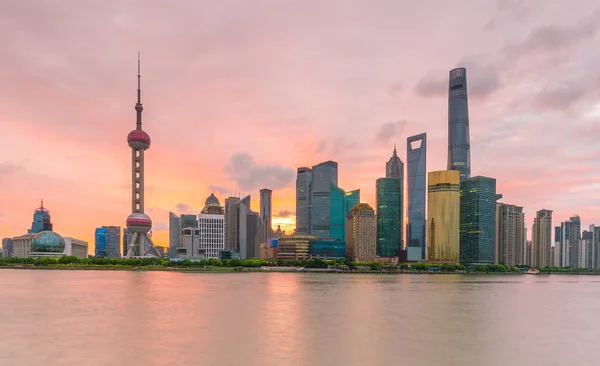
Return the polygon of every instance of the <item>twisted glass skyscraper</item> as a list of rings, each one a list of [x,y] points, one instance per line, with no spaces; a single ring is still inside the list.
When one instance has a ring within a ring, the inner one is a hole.
[[[457,68],[450,71],[449,76],[448,124],[448,161],[447,170],[460,170],[461,181],[470,178],[471,173],[470,160],[469,116],[468,111],[467,85],[466,72],[466,68]]]

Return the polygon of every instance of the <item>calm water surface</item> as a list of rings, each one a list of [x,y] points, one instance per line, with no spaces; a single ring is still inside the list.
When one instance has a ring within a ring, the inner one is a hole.
[[[598,365],[600,361],[600,276],[403,275],[397,276],[275,273],[237,274],[194,274],[157,272],[0,270],[0,365],[150,365],[279,365],[462,365]]]

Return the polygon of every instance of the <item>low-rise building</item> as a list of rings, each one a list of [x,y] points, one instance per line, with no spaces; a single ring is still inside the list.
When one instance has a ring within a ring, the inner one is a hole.
[[[278,260],[304,260],[310,258],[310,245],[311,241],[317,238],[314,236],[304,235],[295,236],[283,237],[279,238],[277,246],[278,250],[277,257]]]
[[[88,258],[88,243],[82,240],[68,237],[64,238],[55,232],[49,231],[44,231],[34,234],[27,234],[13,238],[14,248],[14,256],[23,258],[60,257],[65,255],[70,256],[75,256],[79,258]]]

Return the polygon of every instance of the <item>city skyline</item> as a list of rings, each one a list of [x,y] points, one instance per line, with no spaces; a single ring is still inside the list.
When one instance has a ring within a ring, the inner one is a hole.
[[[25,233],[32,211],[43,196],[58,232],[68,232],[93,244],[94,228],[104,225],[124,226],[131,198],[129,153],[123,137],[131,128],[132,59],[139,48],[144,55],[145,108],[144,127],[154,139],[146,164],[147,213],[154,219],[153,238],[159,245],[167,246],[169,212],[199,213],[205,197],[214,191],[222,202],[236,191],[253,194],[252,210],[259,211],[258,192],[263,187],[273,189],[273,226],[286,221],[293,228],[295,168],[330,159],[339,162],[339,187],[361,190],[361,200],[375,207],[375,183],[394,143],[400,152],[406,151],[405,137],[425,132],[428,136],[427,172],[447,168],[447,71],[462,66],[468,69],[472,173],[497,178],[497,190],[507,202],[524,207],[526,226],[530,229],[538,209],[553,210],[553,228],[577,213],[582,219],[582,228],[600,221],[597,192],[600,175],[595,167],[600,150],[593,140],[599,133],[600,105],[597,101],[597,73],[590,63],[599,52],[590,47],[599,30],[592,2],[582,2],[572,19],[556,18],[561,6],[556,4],[539,9],[508,2],[477,2],[478,18],[445,19],[458,27],[444,27],[449,43],[431,38],[412,41],[399,30],[397,16],[418,33],[428,27],[434,32],[442,15],[424,14],[419,5],[412,10],[393,3],[376,7],[351,7],[336,19],[337,24],[370,35],[369,42],[353,42],[345,32],[326,27],[327,21],[317,16],[314,29],[303,29],[310,8],[302,4],[283,8],[283,14],[265,16],[262,27],[252,28],[252,20],[239,18],[237,13],[223,5],[224,17],[240,21],[234,29],[185,17],[181,21],[195,28],[199,36],[181,35],[175,30],[163,29],[160,40],[139,29],[163,16],[169,20],[183,14],[172,10],[122,8],[109,1],[104,8],[87,10],[77,3],[64,2],[72,19],[60,25],[35,22],[35,14],[58,14],[64,8],[30,8],[25,4],[10,4],[0,18],[9,17],[30,50],[8,43],[10,57],[0,60],[9,87],[0,93],[0,120],[4,133],[0,138],[0,189],[0,235],[7,238]],[[96,33],[91,41],[79,27],[99,23],[106,28],[106,38]],[[103,50],[123,28],[128,35],[107,52]],[[292,37],[294,47],[278,55],[270,51],[289,43],[285,37]],[[413,50],[411,58],[388,45],[399,43]],[[439,2],[440,14],[449,8],[473,6],[474,2],[455,5]],[[334,14],[333,5],[320,4],[320,15]],[[510,18],[516,14],[527,19],[526,26]],[[365,14],[359,24],[351,22],[354,14]],[[188,47],[200,36],[198,50]],[[168,57],[162,56],[164,47],[171,51]],[[288,25],[292,13],[300,16]],[[327,62],[314,57],[320,52]],[[258,5],[249,12],[265,10]],[[296,144],[281,143],[293,138]],[[110,15],[108,24],[101,16]]]

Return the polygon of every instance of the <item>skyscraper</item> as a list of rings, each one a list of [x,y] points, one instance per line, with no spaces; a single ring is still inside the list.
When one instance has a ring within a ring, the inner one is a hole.
[[[408,178],[407,183],[408,187],[407,234],[407,255],[409,261],[418,261],[426,259],[426,249],[425,232],[426,228],[425,213],[426,173],[426,133],[418,135],[407,137],[407,174]]]
[[[337,162],[331,161],[327,161],[312,167],[312,179],[310,201],[310,218],[311,222],[310,229],[310,234],[322,238],[330,238],[331,222],[330,214],[331,194],[331,185],[338,187],[338,166]]]
[[[558,226],[554,227],[554,261],[552,264],[553,267],[562,267],[562,255],[561,248],[562,230],[561,226]]]
[[[228,197],[225,201],[225,249],[233,251],[239,253],[239,230],[238,226],[239,216],[239,205],[240,197]]]
[[[600,266],[600,226],[592,225],[590,225],[590,231],[593,232],[593,236],[594,254],[595,252],[594,260],[594,264],[593,268],[599,268]]]
[[[136,128],[129,133],[127,137],[127,141],[132,150],[132,212],[126,220],[127,227],[132,234],[126,254],[127,257],[140,256],[144,256],[150,254],[160,257],[160,253],[154,245],[148,234],[152,227],[152,221],[148,215],[144,213],[144,152],[150,147],[151,141],[150,137],[142,128],[142,115],[143,107],[141,102],[140,71],[140,62],[138,53],[138,73],[137,78],[138,82],[137,97],[137,101],[135,108],[137,117],[136,122]],[[149,245],[148,250],[144,249],[147,241]]]
[[[460,172],[451,170],[437,171],[428,173],[428,199],[427,220],[428,230],[427,253],[427,260],[431,262],[446,263],[459,263],[459,235],[460,213]]]
[[[306,235],[310,234],[311,220],[311,207],[310,202],[312,178],[312,169],[305,167],[301,167],[297,169],[296,192],[296,235]]]
[[[358,262],[366,262],[373,261],[376,257],[377,224],[374,210],[367,203],[361,203],[354,206],[347,215],[346,232],[347,243],[346,248],[347,257],[352,260]]]
[[[534,221],[532,237],[533,245],[532,253],[533,251],[532,265],[536,267],[548,267],[552,265],[551,260],[552,232],[552,211],[550,210],[543,209],[538,211],[537,212]]]
[[[268,227],[272,227],[272,190],[265,188],[260,190],[260,214],[261,222],[265,222]]]
[[[169,215],[169,257],[176,257],[177,249],[181,244],[181,220],[179,216],[172,212],[170,212]]]
[[[395,144],[392,156],[386,164],[386,178],[395,178],[399,179],[403,182],[404,174],[404,165],[400,158],[398,157],[397,152]]]
[[[225,202],[225,249],[239,253],[241,259],[245,259],[254,257],[255,249],[255,240],[260,223],[259,214],[251,210],[251,197],[247,196],[241,199],[234,197],[227,198]]]
[[[337,239],[343,242],[345,241],[345,233],[346,217],[350,209],[359,203],[360,197],[360,190],[350,191],[346,192],[342,189],[336,186],[332,185],[330,189],[330,210],[329,214],[330,220],[330,225],[329,236],[325,237],[320,237],[324,239],[327,238]]]
[[[121,227],[115,226],[103,226],[95,230],[95,256],[99,257],[112,258],[120,258],[121,256],[120,243],[121,245]]]
[[[594,241],[594,235],[593,231],[584,230],[582,233],[581,245],[580,250],[580,256],[579,267],[584,268],[590,269],[594,268],[594,259],[595,255],[594,246],[593,239]]]
[[[581,221],[579,215],[574,216],[570,217],[570,222],[572,223],[572,227],[570,241],[571,245],[570,254],[571,259],[570,264],[571,267],[576,267],[580,266],[581,260],[581,243],[582,239],[581,232],[582,234],[581,225]]]
[[[460,262],[464,264],[493,264],[495,261],[495,242],[496,212],[496,180],[492,178],[478,176],[467,179],[461,180],[460,191]]]
[[[402,245],[402,207],[403,197],[401,187],[401,180],[398,178],[389,177],[385,178],[379,178],[376,182],[377,233],[377,255],[381,257],[395,257],[399,256]]]
[[[260,221],[254,241],[253,257],[260,257],[260,244],[266,244],[268,240],[275,237],[275,234],[272,228],[271,212],[272,210],[271,206],[272,198],[272,190],[264,188],[260,192]]]
[[[52,231],[53,228],[49,211],[44,207],[42,198],[40,207],[34,211],[32,226],[30,230],[28,230],[28,233],[33,234],[38,233],[44,231]]]
[[[496,223],[495,258],[497,263],[511,266],[522,265],[526,265],[526,251],[525,224],[525,216],[523,212],[523,207],[501,203],[496,203]]]
[[[457,68],[449,71],[449,89],[448,112],[448,170],[456,170],[460,171],[462,181],[469,178],[471,173],[470,160],[469,114],[468,109],[466,68]]]

